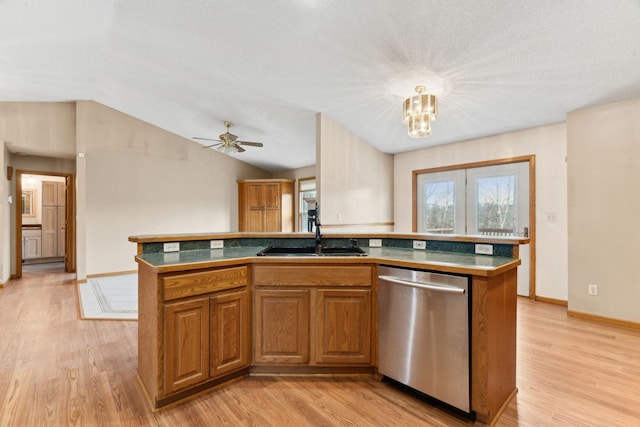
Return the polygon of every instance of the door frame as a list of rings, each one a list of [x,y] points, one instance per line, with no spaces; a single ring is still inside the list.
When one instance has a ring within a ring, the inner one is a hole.
[[[18,278],[22,277],[22,197],[22,175],[56,176],[65,178],[66,191],[65,200],[65,221],[66,225],[65,242],[65,254],[64,258],[65,268],[65,272],[76,273],[75,229],[76,229],[74,220],[75,216],[75,196],[73,184],[74,183],[73,174],[42,171],[24,170],[16,170],[15,223],[15,234],[16,238],[15,253],[15,257],[16,269],[14,277]]]

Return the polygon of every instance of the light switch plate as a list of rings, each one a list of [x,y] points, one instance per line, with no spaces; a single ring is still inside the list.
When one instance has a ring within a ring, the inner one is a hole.
[[[380,239],[369,239],[369,247],[378,247],[376,248],[382,247],[382,240]]]
[[[493,255],[493,245],[489,244],[475,244],[475,254]]]
[[[176,252],[180,250],[180,243],[178,242],[165,242],[167,243],[163,243],[163,251],[166,252]]]
[[[413,249],[426,249],[426,241],[414,240],[413,243]]]
[[[213,249],[220,249],[224,248],[224,241],[222,240],[211,240],[210,243],[210,248]]]

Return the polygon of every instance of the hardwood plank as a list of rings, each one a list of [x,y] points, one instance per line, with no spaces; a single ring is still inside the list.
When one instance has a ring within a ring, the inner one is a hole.
[[[180,426],[184,425],[275,426],[396,426],[467,426],[473,423],[442,411],[368,376],[253,376],[225,385],[187,401],[157,412],[150,410],[137,380],[137,321],[100,321],[82,320],[78,317],[76,288],[73,275],[65,274],[27,275],[21,279],[9,281],[0,292],[0,426],[58,425],[63,426]],[[497,422],[496,426],[640,426],[640,331],[567,317],[565,307],[518,298],[517,380],[518,393]]]

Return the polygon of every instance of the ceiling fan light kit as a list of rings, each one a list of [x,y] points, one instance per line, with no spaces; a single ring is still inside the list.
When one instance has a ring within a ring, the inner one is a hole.
[[[224,133],[219,135],[219,139],[213,139],[198,137],[194,137],[192,139],[208,141],[219,141],[215,144],[202,147],[205,148],[215,148],[219,151],[227,154],[236,153],[241,153],[247,151],[241,146],[263,147],[263,144],[258,142],[242,141],[237,140],[237,136],[230,133],[229,130],[233,125],[233,123],[229,121],[224,121],[224,124],[228,130]]]
[[[421,138],[431,135],[431,122],[436,120],[438,112],[438,104],[436,95],[424,93],[426,89],[424,86],[420,85],[415,88],[417,95],[407,98],[403,105],[403,123],[408,124],[408,135],[413,138]]]

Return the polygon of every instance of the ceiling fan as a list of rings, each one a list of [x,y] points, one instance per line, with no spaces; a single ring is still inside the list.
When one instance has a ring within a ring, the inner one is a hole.
[[[220,134],[218,139],[211,139],[199,137],[194,137],[192,139],[208,141],[217,141],[217,143],[203,147],[206,148],[218,147],[218,150],[226,153],[235,152],[241,153],[247,151],[242,146],[242,145],[246,146],[263,147],[263,144],[258,142],[242,141],[237,140],[237,136],[230,133],[229,130],[233,125],[233,123],[229,121],[223,121],[227,129],[226,133]]]

